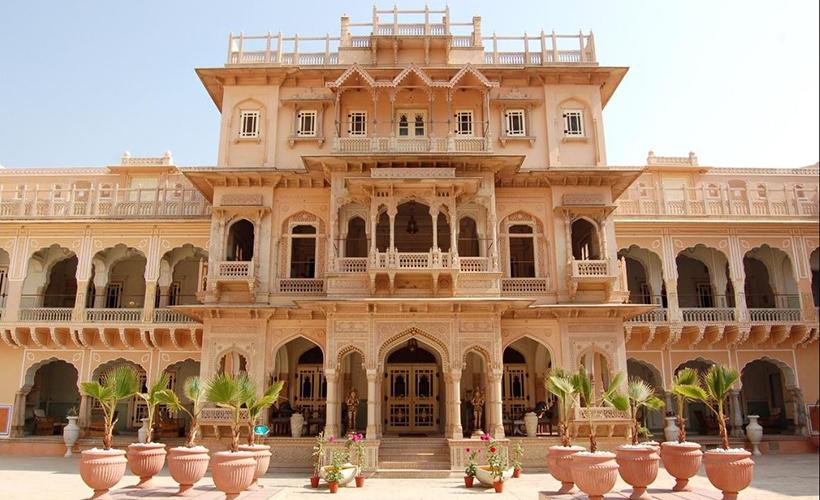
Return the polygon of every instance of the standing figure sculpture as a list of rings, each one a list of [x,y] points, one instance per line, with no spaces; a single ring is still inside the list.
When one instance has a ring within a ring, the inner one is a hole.
[[[483,434],[481,426],[481,420],[485,398],[480,387],[476,387],[476,388],[471,401],[473,408],[473,418],[474,422],[473,426],[474,428],[473,435],[479,435]]]
[[[352,388],[345,401],[347,416],[348,432],[352,432],[356,431],[356,424],[359,402],[358,392],[355,387]]]

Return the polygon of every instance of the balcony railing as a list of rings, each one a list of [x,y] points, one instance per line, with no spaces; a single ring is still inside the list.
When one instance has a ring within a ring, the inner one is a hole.
[[[284,294],[305,295],[322,295],[325,291],[325,282],[323,279],[307,278],[287,278],[285,279],[280,279],[278,285],[279,292]]]
[[[42,322],[67,322],[72,320],[73,308],[67,307],[37,307],[33,308],[21,308],[19,312],[19,317],[20,321]]]
[[[501,290],[503,295],[540,295],[546,293],[548,289],[548,283],[546,278],[503,278],[501,281]]]
[[[338,259],[337,264],[337,268],[338,272],[347,273],[363,273],[367,272],[368,266],[368,257],[343,257]]]
[[[796,322],[801,320],[801,310],[798,308],[750,308],[748,310],[750,322],[765,322],[769,323],[778,322]]]
[[[372,256],[369,270],[421,270],[444,269],[454,269],[452,255],[448,252],[440,252],[436,251],[428,252],[398,252],[389,250],[385,252],[377,252]]]
[[[92,308],[86,310],[86,321],[94,323],[138,323],[143,321],[143,314],[144,312],[142,308]]]
[[[668,322],[668,310],[664,308],[659,308],[654,310],[639,314],[631,318],[626,322],[633,323],[641,323],[664,322]]]
[[[153,310],[153,322],[156,323],[174,324],[191,323],[197,323],[198,321],[178,311],[170,309],[161,308]]]
[[[232,280],[243,281],[253,279],[254,275],[254,261],[220,261],[214,266],[215,270],[215,278],[220,281],[234,281]]]
[[[196,189],[156,188],[152,189],[134,188],[42,189],[4,191],[0,185],[0,219],[39,218],[93,218],[144,217],[149,218],[207,216],[210,212],[210,206]]]
[[[491,272],[491,263],[489,257],[459,257],[458,259],[459,267],[459,271],[467,273],[474,273]]]
[[[478,153],[491,151],[490,142],[486,137],[436,137],[414,138],[379,137],[338,137],[333,139],[332,152],[340,154],[402,153]]]
[[[572,259],[572,278],[604,278],[612,276],[610,268],[610,262],[606,260],[578,260]]]
[[[735,320],[735,309],[727,307],[712,308],[706,307],[698,307],[694,308],[680,308],[683,322],[704,322],[708,323],[725,322],[730,322]]]

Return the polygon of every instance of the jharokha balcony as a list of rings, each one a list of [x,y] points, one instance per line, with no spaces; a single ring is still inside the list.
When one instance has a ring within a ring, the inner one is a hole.
[[[335,137],[332,144],[332,153],[343,154],[397,153],[482,153],[491,151],[490,140],[486,137],[442,137],[406,138],[388,137]]]

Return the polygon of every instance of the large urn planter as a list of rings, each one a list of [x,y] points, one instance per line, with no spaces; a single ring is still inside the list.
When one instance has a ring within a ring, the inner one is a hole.
[[[342,476],[338,483],[339,486],[345,486],[353,481],[354,477],[358,475],[358,468],[353,465],[349,463],[342,466],[341,475]],[[331,466],[328,465],[321,468],[320,471],[320,476],[323,480],[327,481],[326,477],[328,470]]]
[[[763,437],[763,427],[758,423],[759,415],[748,415],[749,422],[746,427],[746,436],[753,448],[752,453],[753,455],[758,456],[762,455],[759,448],[761,442]]]
[[[688,482],[690,478],[697,474],[701,464],[703,454],[700,444],[692,442],[679,443],[675,441],[661,443],[661,457],[664,467],[669,474],[677,480],[672,491],[688,491]]]
[[[532,438],[537,437],[538,417],[534,412],[527,412],[524,416],[524,423],[527,437]]]
[[[91,498],[94,499],[106,496],[109,490],[121,480],[124,475],[127,465],[127,461],[124,450],[112,449],[107,450],[97,449],[92,449],[81,452],[80,473],[82,479],[94,492]]]
[[[293,438],[298,438],[302,436],[305,419],[301,413],[295,412],[297,413],[293,413],[290,419],[291,434]]]
[[[562,494],[569,493],[573,488],[574,484],[570,467],[572,455],[585,450],[585,448],[578,446],[571,446],[567,447],[561,446],[551,446],[548,450],[547,460],[548,470],[555,479],[561,482],[561,487],[557,493]]]
[[[704,467],[708,478],[713,486],[722,491],[724,500],[735,500],[739,492],[749,486],[753,478],[754,462],[749,451],[742,449],[717,449],[705,452],[703,456]]]
[[[476,478],[480,483],[486,487],[494,486],[496,479],[492,473],[492,468],[488,465],[483,465],[476,468]],[[511,467],[503,471],[501,478],[502,482],[510,479],[513,475],[514,469]]]
[[[152,478],[161,470],[164,464],[166,455],[165,444],[161,443],[137,443],[128,445],[127,458],[128,464],[130,469],[133,474],[139,477],[139,481],[136,487],[143,488],[148,487]]]
[[[259,478],[265,475],[269,467],[270,461],[272,454],[268,445],[254,444],[256,445],[240,445],[238,450],[243,451],[252,452],[256,461],[256,468],[252,485],[256,485]]]
[[[571,468],[573,482],[577,485],[580,490],[587,494],[590,500],[602,500],[604,495],[612,490],[617,480],[619,467],[615,460],[616,455],[609,452],[597,452],[593,453],[584,451],[572,455],[570,468]]]
[[[63,457],[69,457],[73,455],[73,448],[80,435],[80,428],[77,423],[79,417],[73,416],[67,417],[68,423],[63,429],[63,438],[66,448],[66,452]]]
[[[240,451],[236,452],[225,451],[214,453],[211,459],[211,472],[213,481],[216,487],[226,495],[226,500],[231,500],[236,498],[253,483],[255,473],[257,466],[257,462],[253,452]]]
[[[664,428],[664,433],[665,441],[677,441],[679,434],[679,428],[676,421],[678,417],[670,416],[665,418],[666,424]]]
[[[193,487],[193,485],[203,478],[207,470],[210,458],[208,454],[208,449],[201,446],[195,447],[179,447],[171,448],[168,452],[168,469],[171,476],[179,485],[179,490],[176,495],[182,495]]]
[[[656,452],[654,447],[650,445],[624,445],[616,447],[616,461],[618,465],[618,471],[622,479],[634,489],[630,497],[632,499],[638,499],[649,498],[646,494],[647,487],[654,482],[658,474],[660,458]]]

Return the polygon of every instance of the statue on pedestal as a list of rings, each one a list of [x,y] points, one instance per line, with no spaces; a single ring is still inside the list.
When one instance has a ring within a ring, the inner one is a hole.
[[[347,415],[348,432],[354,432],[356,429],[356,425],[359,402],[358,392],[355,387],[353,387],[345,400]]]
[[[473,407],[474,435],[479,435],[483,434],[481,427],[481,420],[485,398],[480,387],[476,387],[473,395],[471,401]]]

